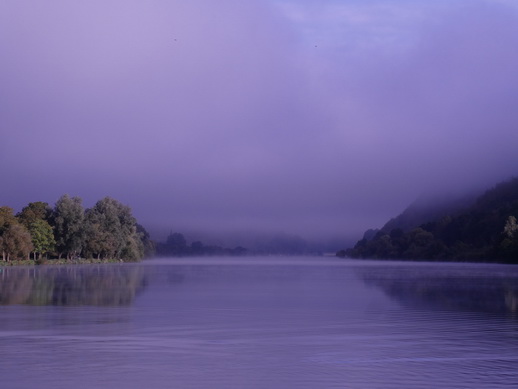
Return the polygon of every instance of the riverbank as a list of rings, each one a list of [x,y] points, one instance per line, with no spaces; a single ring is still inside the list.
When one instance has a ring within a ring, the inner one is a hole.
[[[125,262],[124,260],[116,259],[86,259],[83,258],[79,259],[70,260],[64,259],[60,259],[26,260],[13,260],[8,262],[4,261],[0,261],[0,267],[22,266],[59,265],[73,265],[96,264],[101,264],[118,263]]]

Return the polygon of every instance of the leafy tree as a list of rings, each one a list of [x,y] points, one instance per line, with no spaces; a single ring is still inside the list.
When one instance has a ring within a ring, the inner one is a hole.
[[[38,253],[39,257],[54,249],[55,241],[53,230],[48,222],[52,215],[52,208],[45,202],[32,202],[23,208],[21,212],[17,214],[17,218],[30,232],[34,249],[34,258],[35,260]]]
[[[200,241],[194,241],[196,242],[192,242],[190,246],[190,251],[192,254],[193,255],[203,255],[206,249],[202,242]]]
[[[151,239],[150,235],[146,229],[141,225],[137,223],[136,224],[136,232],[139,239],[142,243],[143,249],[143,256],[145,257],[149,257],[153,255],[154,255],[156,249],[155,244]]]
[[[81,198],[77,197],[71,197],[65,193],[57,202],[54,208],[53,216],[54,230],[56,242],[56,246],[59,258],[64,254],[70,259],[80,253],[84,244],[84,210]]]
[[[52,209],[47,202],[30,202],[27,206],[23,208],[21,212],[16,215],[18,219],[25,227],[29,228],[30,225],[37,220],[44,220],[48,222],[52,215]]]
[[[179,233],[170,233],[167,238],[163,250],[164,254],[168,255],[177,256],[181,256],[187,254],[188,250],[187,242],[183,234]]]
[[[166,244],[167,244],[173,247],[176,247],[182,249],[186,247],[187,243],[185,238],[183,234],[179,233],[172,233],[167,237]]]
[[[8,243],[4,235],[11,225],[16,224],[17,221],[14,215],[14,212],[12,208],[3,205],[0,209],[0,242],[2,253],[2,258],[5,262],[7,259],[7,255],[6,248]]]
[[[16,222],[7,227],[2,236],[2,251],[4,260],[8,261],[12,258],[28,257],[33,248],[30,234],[24,226]]]
[[[2,206],[1,208],[0,206],[0,235],[12,224],[17,222],[12,208],[6,206]]]
[[[145,249],[143,243],[139,238],[137,234],[133,234],[132,236],[127,239],[126,243],[121,252],[119,259],[127,261],[137,261],[143,257],[144,257],[145,253],[144,254]]]
[[[506,224],[504,228],[504,232],[507,236],[509,238],[513,238],[518,230],[518,225],[516,219],[517,218],[513,216],[509,216],[506,222]]]
[[[52,228],[48,222],[42,219],[38,219],[30,224],[29,229],[30,234],[32,239],[32,243],[34,250],[34,259],[36,259],[36,254],[39,254],[39,258],[41,259],[42,255],[45,254],[54,249],[55,243],[54,235]]]
[[[431,232],[427,231],[419,227],[414,229],[407,233],[408,239],[410,243],[407,249],[403,254],[403,258],[416,259],[435,259],[440,253],[441,247]]]
[[[88,258],[95,256],[99,259],[106,253],[110,250],[111,245],[108,234],[102,230],[101,223],[96,221],[93,214],[89,211],[86,212],[85,224],[84,229],[86,238],[83,253],[84,256]]]
[[[508,261],[515,262],[518,257],[518,225],[514,216],[509,216],[504,227],[503,234],[503,240],[499,243],[497,252],[504,258]]]
[[[86,213],[86,217],[85,230],[87,231],[86,252],[90,255],[95,255],[99,258],[114,258],[121,259],[122,257],[133,260],[140,259],[144,254],[144,248],[140,239],[137,233],[136,220],[133,216],[129,207],[109,197],[106,197],[99,201],[90,209]]]

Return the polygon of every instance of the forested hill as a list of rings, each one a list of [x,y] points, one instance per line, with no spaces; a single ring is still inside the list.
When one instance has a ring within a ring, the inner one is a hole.
[[[499,184],[474,200],[471,206],[463,209],[459,205],[451,204],[449,213],[447,204],[443,204],[434,216],[418,225],[410,228],[403,223],[411,218],[410,206],[404,213],[385,225],[381,230],[368,233],[351,249],[341,251],[336,255],[357,258],[394,259],[453,260],[518,263],[518,226],[516,221],[518,217],[518,177]]]
[[[456,214],[464,210],[473,205],[476,199],[475,195],[471,196],[457,197],[443,195],[445,196],[422,196],[405,209],[401,214],[396,217],[389,220],[380,230],[388,233],[395,228],[399,228],[406,232],[432,220],[436,220],[445,216]]]

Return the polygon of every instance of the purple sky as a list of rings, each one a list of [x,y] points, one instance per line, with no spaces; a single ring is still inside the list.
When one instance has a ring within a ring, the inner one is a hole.
[[[1,180],[0,203],[19,209],[33,200],[53,203],[64,193],[82,197],[87,208],[107,194],[131,206],[137,219],[151,231],[210,231],[271,230],[318,237],[357,234],[370,227],[379,227],[424,192],[441,190],[455,192],[494,183],[518,174],[518,8],[513,1],[343,0],[186,0],[170,1],[96,0],[79,2],[66,0],[1,0],[0,5],[0,168]]]

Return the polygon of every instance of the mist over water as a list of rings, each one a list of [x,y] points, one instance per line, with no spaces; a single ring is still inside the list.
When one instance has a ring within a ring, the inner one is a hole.
[[[518,295],[518,275],[514,267],[499,265],[404,263],[400,262],[350,261],[318,257],[262,257],[235,259],[220,258],[161,259],[135,264],[96,266],[72,266],[7,269],[2,274],[2,296],[0,331],[0,348],[9,356],[0,367],[3,386],[11,388],[55,388],[168,387],[254,387],[437,388],[508,388],[518,380],[516,369],[518,340],[515,333]],[[36,296],[49,296],[47,300],[34,300]],[[102,296],[119,296],[119,300]]]

